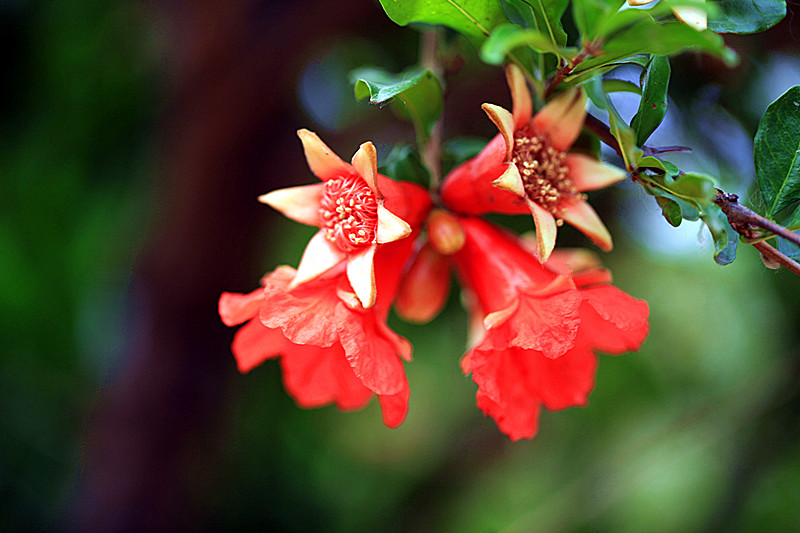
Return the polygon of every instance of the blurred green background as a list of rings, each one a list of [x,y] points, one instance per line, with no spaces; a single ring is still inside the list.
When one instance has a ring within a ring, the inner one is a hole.
[[[664,221],[654,201],[630,183],[592,196],[617,241],[616,250],[603,256],[621,288],[651,304],[651,334],[640,353],[601,358],[597,386],[586,408],[544,414],[536,439],[512,444],[474,406],[475,385],[457,369],[465,344],[466,318],[454,293],[445,312],[428,326],[410,326],[392,317],[391,325],[415,344],[415,360],[406,366],[412,392],[408,420],[397,430],[383,428],[376,402],[356,413],[298,409],[282,388],[278,364],[271,361],[244,377],[236,373],[229,347],[234,331],[220,324],[215,305],[221,291],[250,291],[263,273],[282,263],[296,264],[310,232],[255,202],[257,195],[275,188],[313,182],[294,131],[302,126],[316,131],[344,158],[366,139],[374,140],[382,157],[395,143],[413,140],[411,128],[385,111],[354,102],[346,74],[355,67],[371,63],[397,72],[416,61],[416,32],[392,25],[375,2],[256,1],[134,2],[87,0],[36,2],[13,0],[0,3],[0,33],[6,54],[0,138],[0,531],[70,530],[90,531],[192,530],[525,532],[536,531],[796,531],[800,520],[799,278],[764,268],[755,252],[742,245],[737,261],[724,268],[713,263],[710,238],[690,223],[674,230]],[[653,144],[690,144],[696,151],[676,163],[720,176],[724,188],[749,200],[753,177],[751,140],[766,104],[800,80],[799,27],[789,19],[765,34],[728,39],[743,55],[742,65],[733,71],[695,54],[674,59],[670,111]],[[444,135],[494,135],[479,103],[511,104],[500,70],[479,65],[469,45],[462,45],[463,69],[449,75]],[[581,236],[565,227],[562,244],[586,245]]]

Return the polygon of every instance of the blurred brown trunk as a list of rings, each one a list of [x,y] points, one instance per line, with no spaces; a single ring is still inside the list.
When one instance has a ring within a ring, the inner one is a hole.
[[[262,251],[255,241],[257,229],[272,213],[255,201],[259,194],[295,181],[299,175],[311,178],[295,135],[299,113],[294,107],[296,82],[310,42],[330,33],[357,30],[364,17],[380,16],[380,9],[368,0],[349,2],[205,0],[192,2],[161,2],[167,33],[165,56],[166,98],[159,142],[162,165],[155,192],[158,203],[149,242],[133,269],[129,294],[128,350],[119,372],[100,393],[88,426],[71,525],[78,530],[104,531],[181,530],[200,528],[209,511],[202,495],[219,464],[219,449],[228,423],[226,401],[235,367],[228,347],[234,332],[221,324],[216,312],[217,298],[222,290],[248,291],[257,284],[259,271],[253,260]]]

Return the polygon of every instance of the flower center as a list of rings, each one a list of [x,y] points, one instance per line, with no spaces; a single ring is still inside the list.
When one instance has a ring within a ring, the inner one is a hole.
[[[378,219],[377,214],[378,205],[374,193],[360,176],[351,173],[351,175],[333,178],[325,182],[323,195],[320,203],[321,225],[327,239],[337,245],[342,251],[349,252],[374,241]]]
[[[578,192],[568,174],[568,168],[565,163],[566,153],[553,148],[546,137],[538,133],[532,127],[524,127],[517,130],[514,137],[514,147],[512,153],[512,162],[517,166],[523,181],[525,193],[528,198],[556,216],[560,214],[560,206],[563,199],[575,197]]]

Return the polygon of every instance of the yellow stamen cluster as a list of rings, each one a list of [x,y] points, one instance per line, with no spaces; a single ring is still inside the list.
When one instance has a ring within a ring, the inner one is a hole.
[[[550,145],[546,137],[536,132],[531,128],[522,128],[515,131],[514,144],[511,161],[517,166],[523,181],[525,193],[528,198],[556,216],[561,213],[562,200],[576,197],[578,192],[569,176],[569,170],[565,163],[566,153],[556,149]]]
[[[350,175],[330,179],[325,182],[323,195],[320,204],[321,225],[327,239],[338,246],[342,251],[350,252],[359,247],[370,244],[375,240],[375,236],[377,224],[377,202],[374,194],[365,181],[359,175]]]

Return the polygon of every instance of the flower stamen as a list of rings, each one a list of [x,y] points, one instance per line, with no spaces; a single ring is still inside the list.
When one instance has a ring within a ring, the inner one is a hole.
[[[375,240],[378,217],[377,215],[378,205],[374,194],[363,178],[354,174],[329,179],[325,182],[323,195],[320,204],[321,225],[327,240],[335,244],[344,252],[351,252],[360,247],[371,243]]]
[[[517,166],[522,179],[527,198],[536,203],[557,217],[561,214],[563,199],[578,199],[580,196],[569,175],[569,170],[566,164],[566,153],[551,146],[547,138],[530,127],[524,127],[516,130],[514,137],[514,144],[511,161]]]

